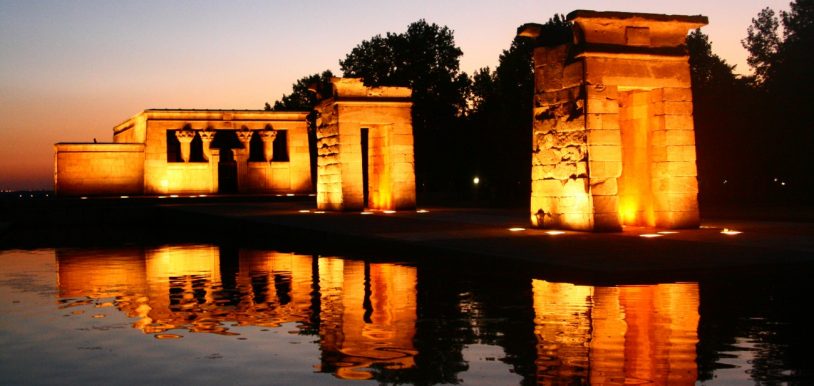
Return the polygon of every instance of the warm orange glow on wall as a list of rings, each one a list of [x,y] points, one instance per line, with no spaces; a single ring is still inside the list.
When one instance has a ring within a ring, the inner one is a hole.
[[[620,214],[623,225],[655,226],[655,220],[651,182],[651,143],[653,120],[650,104],[650,93],[646,91],[618,92],[619,108],[619,122],[623,148],[622,157],[622,172],[618,181]]]
[[[696,355],[699,295],[697,284],[689,283],[612,287],[594,287],[532,280],[535,316],[535,334],[538,339],[538,374],[552,384],[565,383],[577,377],[588,379],[590,384],[608,384],[623,380],[631,382],[664,385],[693,385],[697,377]]]

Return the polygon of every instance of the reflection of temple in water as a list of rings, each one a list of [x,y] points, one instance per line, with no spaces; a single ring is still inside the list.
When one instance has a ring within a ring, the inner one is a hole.
[[[377,365],[391,370],[414,367],[413,357],[416,353],[412,343],[416,321],[415,268],[385,263],[371,263],[267,251],[241,250],[210,246],[184,246],[98,252],[94,254],[64,250],[57,252],[60,298],[115,298],[115,306],[135,320],[133,326],[145,332],[163,336],[172,330],[183,329],[193,332],[233,334],[226,325],[277,327],[284,323],[298,323],[301,333],[319,333],[322,355],[320,368],[342,378],[365,379],[373,376],[363,369]]]
[[[357,260],[202,245],[90,252],[69,250],[57,250],[59,294],[62,301],[115,298],[113,305],[133,319],[133,326],[158,338],[182,331],[236,334],[234,326],[276,327],[295,322],[299,334],[319,335],[320,356],[313,359],[321,371],[346,379],[386,379],[409,383],[443,383],[458,380],[457,373],[468,370],[461,353],[471,342],[502,346],[507,354],[504,363],[526,379],[523,383],[552,384],[692,384],[697,378],[696,354],[699,296],[697,284],[670,284],[639,286],[599,287],[547,282],[520,275],[492,281],[454,269],[450,271]]]
[[[699,297],[698,284],[665,284],[641,286],[607,287],[593,287],[533,280],[535,319],[535,334],[537,338],[537,379],[539,384],[563,384],[585,379],[596,385],[617,384],[693,385],[697,378],[696,353]]]

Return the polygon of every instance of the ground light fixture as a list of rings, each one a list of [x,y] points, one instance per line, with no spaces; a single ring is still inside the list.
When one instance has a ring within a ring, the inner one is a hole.
[[[723,228],[723,230],[719,233],[726,235],[737,235],[742,233],[743,232],[732,229],[727,228]]]
[[[549,230],[551,231],[546,231],[546,234],[551,235],[561,235],[566,233],[565,231],[557,230]]]
[[[511,227],[513,228],[508,228],[509,231],[514,232],[519,232],[527,230],[525,229],[527,228],[517,227]]]
[[[654,233],[644,233],[646,234],[642,234],[638,235],[641,237],[648,238],[653,238],[662,237],[663,235],[664,234]]]

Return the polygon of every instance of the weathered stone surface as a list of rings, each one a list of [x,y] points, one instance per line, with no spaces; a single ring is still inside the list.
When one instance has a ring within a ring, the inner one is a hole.
[[[600,195],[609,195],[616,196],[618,193],[618,189],[617,178],[610,177],[608,178],[591,178],[590,180],[591,194],[595,196]]]
[[[689,64],[683,47],[688,30],[702,25],[707,21],[704,17],[576,11],[569,16],[577,25],[572,43],[556,47],[536,48],[534,54],[535,82],[532,171],[532,221],[535,225],[590,230],[619,230],[629,216],[634,225],[684,226],[697,221],[697,187]],[[618,214],[621,196],[631,205],[624,219]]]

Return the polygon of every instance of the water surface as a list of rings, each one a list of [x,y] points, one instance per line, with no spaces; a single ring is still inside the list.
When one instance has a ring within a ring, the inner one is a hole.
[[[484,266],[436,259],[417,259],[411,262],[305,254],[207,244],[173,244],[122,248],[85,248],[0,251],[0,384],[348,384],[348,380],[376,384],[653,384],[657,385],[799,383],[812,382],[809,328],[804,309],[809,299],[785,278],[724,277],[699,281],[621,285],[558,282],[508,263]]]

